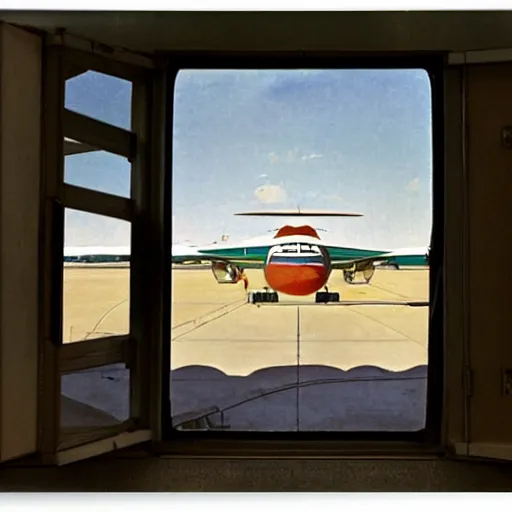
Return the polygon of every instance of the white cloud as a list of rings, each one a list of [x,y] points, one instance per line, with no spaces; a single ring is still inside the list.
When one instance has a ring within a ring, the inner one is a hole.
[[[282,186],[278,185],[269,185],[271,184],[258,187],[254,192],[255,196],[259,202],[267,204],[277,203],[281,203],[285,201],[287,197],[286,190]]]
[[[420,186],[420,182],[419,178],[414,178],[407,184],[406,189],[409,192],[415,192],[419,190]]]
[[[323,155],[315,153],[313,153],[308,155],[304,155],[300,158],[304,161],[308,160],[319,159],[323,158]]]
[[[279,154],[273,151],[267,155],[268,159],[271,164],[285,163],[292,164],[298,162],[305,162],[308,160],[316,160],[320,158],[324,158],[324,156],[319,153],[311,153],[303,154],[299,149],[295,148],[296,149],[291,149],[281,154]]]
[[[262,175],[261,173],[259,177],[263,179],[269,178],[268,177],[268,175],[263,173]]]
[[[322,154],[317,153],[303,154],[302,156],[300,150],[296,148],[294,149],[288,150],[285,154],[281,155],[275,152],[268,153],[268,157],[271,164],[275,164],[285,162],[290,164],[295,163],[300,161],[304,161],[325,158]]]

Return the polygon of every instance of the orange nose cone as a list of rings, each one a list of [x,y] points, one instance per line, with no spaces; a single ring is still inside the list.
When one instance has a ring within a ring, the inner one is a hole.
[[[327,281],[328,275],[327,269],[322,265],[293,265],[278,263],[268,263],[265,268],[265,277],[269,286],[275,290],[289,295],[300,296],[308,295],[314,293],[323,287]]]

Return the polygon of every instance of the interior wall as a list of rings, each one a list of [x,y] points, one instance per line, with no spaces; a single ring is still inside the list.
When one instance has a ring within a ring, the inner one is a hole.
[[[508,257],[512,248],[512,209],[511,204],[512,182],[512,148],[504,148],[501,141],[501,129],[505,126],[512,126],[512,63],[469,66],[467,77],[468,155],[469,191],[469,259],[470,271],[469,294],[471,365],[474,372],[471,406],[470,442],[512,443],[512,396],[503,395],[502,373],[504,369],[512,369],[512,346],[510,338],[512,303],[512,271]]]
[[[39,37],[0,22],[0,307],[0,461],[31,453],[36,449],[37,415],[38,300],[39,188],[40,158],[42,43]]]

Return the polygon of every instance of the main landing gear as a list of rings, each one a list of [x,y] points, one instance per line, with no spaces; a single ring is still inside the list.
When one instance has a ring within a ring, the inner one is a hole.
[[[336,302],[340,302],[340,294],[337,292],[329,292],[329,291],[326,285],[325,290],[326,291],[321,292],[317,292],[315,295],[315,303],[323,303]]]
[[[275,303],[279,302],[279,298],[278,293],[274,291],[270,291],[269,287],[265,287],[263,291],[250,291],[248,294],[248,302],[253,304],[260,303]]]
[[[268,287],[264,287],[264,291],[250,291],[248,294],[248,303],[254,304],[261,303],[279,303],[279,296],[277,292],[271,291]],[[340,294],[337,292],[330,292],[326,286],[325,291],[321,292],[317,292],[315,295],[315,303],[327,303],[340,302]]]

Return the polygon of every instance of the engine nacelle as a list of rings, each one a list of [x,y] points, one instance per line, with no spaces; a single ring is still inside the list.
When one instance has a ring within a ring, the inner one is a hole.
[[[371,280],[375,272],[375,267],[373,262],[356,265],[352,268],[343,270],[343,276],[346,283],[351,284],[368,284]]]
[[[242,278],[243,272],[241,268],[234,264],[223,261],[212,261],[212,271],[216,279],[219,284],[235,284],[239,282]]]

